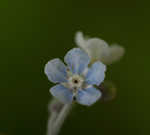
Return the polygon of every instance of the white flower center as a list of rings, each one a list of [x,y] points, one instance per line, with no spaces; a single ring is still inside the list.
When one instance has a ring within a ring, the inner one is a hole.
[[[68,80],[68,84],[70,88],[75,90],[78,89],[82,88],[84,82],[84,78],[79,75],[73,75],[71,76],[70,76]]]
[[[81,75],[75,74],[71,74],[73,73],[68,70],[67,72],[68,76],[67,74],[68,80],[69,81],[61,84],[63,85],[67,88],[72,91],[73,95],[73,99],[74,97],[75,99],[78,92],[78,90],[83,90],[89,87],[90,87],[92,86],[85,83],[85,79],[84,76],[85,78],[85,73],[88,71],[86,69],[86,72],[85,72]]]

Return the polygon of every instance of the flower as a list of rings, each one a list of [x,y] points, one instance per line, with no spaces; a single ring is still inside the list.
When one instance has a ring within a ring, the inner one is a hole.
[[[100,98],[102,94],[101,93],[95,86],[96,84],[96,86],[100,85],[103,81],[105,76],[106,66],[102,63],[99,61],[95,62],[91,67],[88,67],[89,63],[90,63],[90,59],[87,53],[86,53],[82,50],[79,48],[74,48],[69,51],[66,55],[64,59],[65,63],[69,66],[65,66],[65,64],[59,59],[58,58],[51,60],[46,64],[45,69],[45,73],[50,81],[54,83],[58,83],[55,86],[50,89],[51,94],[59,100],[65,104],[69,104],[73,102],[74,101],[78,102],[80,104],[89,106],[93,104]]]
[[[77,32],[75,37],[75,41],[78,46],[86,52],[90,56],[91,60],[91,64],[98,60],[102,62],[107,65],[111,64],[116,61],[117,61],[123,56],[125,51],[124,48],[116,44],[113,44],[110,46],[103,40],[99,38],[93,37],[95,38],[90,38],[84,37],[82,32]]]

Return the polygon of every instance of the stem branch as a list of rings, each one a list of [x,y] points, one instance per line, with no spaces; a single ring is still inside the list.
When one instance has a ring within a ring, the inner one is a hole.
[[[47,135],[58,135],[59,132],[64,122],[72,107],[72,104],[65,104],[67,105],[63,105],[62,109],[58,112],[53,111],[55,112],[53,112],[51,109],[51,115],[49,119],[48,120]]]

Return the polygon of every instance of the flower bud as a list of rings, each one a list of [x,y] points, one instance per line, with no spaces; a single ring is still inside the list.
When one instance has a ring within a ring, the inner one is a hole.
[[[111,82],[110,81],[106,81],[102,83],[98,88],[102,93],[101,101],[105,102],[113,100],[116,96],[116,89],[115,85]]]

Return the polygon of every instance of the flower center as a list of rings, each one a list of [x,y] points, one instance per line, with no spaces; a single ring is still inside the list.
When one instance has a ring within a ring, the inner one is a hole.
[[[76,100],[76,95],[77,97],[78,90],[83,90],[87,87],[90,86],[85,83],[85,79],[84,76],[79,75],[77,74],[73,74],[68,70],[67,74],[68,72],[68,77],[67,75],[68,79],[67,78],[68,81],[64,83],[61,83],[70,90],[72,91],[73,95],[73,100]]]
[[[77,84],[78,82],[77,78],[76,80],[75,78],[74,83]]]
[[[68,84],[71,89],[76,89],[74,90],[79,89],[82,87],[84,81],[83,77],[82,77],[79,75],[71,75],[73,76],[69,77],[68,82]]]

